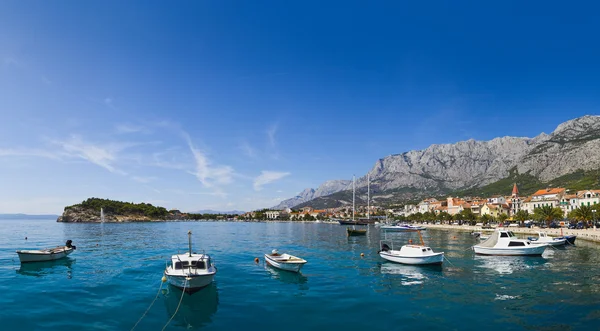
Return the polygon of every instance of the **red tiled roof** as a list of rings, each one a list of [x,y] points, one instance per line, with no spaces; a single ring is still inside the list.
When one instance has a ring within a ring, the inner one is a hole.
[[[536,191],[533,195],[534,196],[548,195],[555,194],[559,194],[564,192],[566,190],[563,188],[546,188],[548,189],[544,189]]]

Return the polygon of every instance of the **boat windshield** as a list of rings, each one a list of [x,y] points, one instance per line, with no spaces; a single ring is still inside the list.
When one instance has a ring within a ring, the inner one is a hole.
[[[509,236],[511,237],[515,237],[515,235],[512,231],[508,231]]]
[[[196,261],[181,261],[175,262],[175,269],[182,269],[192,267],[190,268],[205,269],[206,265],[204,261],[200,260]]]

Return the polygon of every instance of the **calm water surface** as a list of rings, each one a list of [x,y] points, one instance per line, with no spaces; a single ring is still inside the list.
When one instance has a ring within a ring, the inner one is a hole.
[[[215,284],[193,295],[184,295],[179,311],[167,329],[172,330],[202,329],[207,330],[308,330],[312,329],[379,330],[419,329],[424,330],[570,330],[600,330],[600,246],[580,241],[577,246],[559,250],[547,249],[543,257],[475,257],[468,248],[476,242],[467,232],[424,231],[425,241],[436,251],[444,251],[451,262],[441,267],[412,267],[384,262],[377,254],[380,230],[371,226],[367,237],[345,237],[345,227],[331,224],[186,222],[130,224],[64,224],[49,220],[1,220],[0,225],[0,325],[2,330],[130,330],[158,293],[156,302],[135,330],[160,330],[177,308],[182,292],[167,285],[160,290],[162,272],[170,255],[187,249],[187,230],[192,229],[195,250],[210,253],[216,262],[218,272]],[[71,238],[78,249],[66,259],[52,263],[20,265],[15,250],[53,246],[63,243]],[[300,276],[263,266],[262,255],[274,248],[298,255],[309,261]],[[415,234],[394,234],[387,236],[405,244]],[[259,264],[254,263],[254,257],[262,257]]]

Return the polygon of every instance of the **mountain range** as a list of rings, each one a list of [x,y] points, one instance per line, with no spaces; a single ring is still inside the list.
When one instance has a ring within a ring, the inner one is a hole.
[[[584,172],[589,175],[589,171],[600,169],[600,116],[588,115],[560,124],[551,134],[542,133],[533,138],[521,137],[501,137],[486,141],[479,141],[472,139],[451,144],[435,144],[423,150],[413,151],[387,156],[378,160],[369,172],[371,183],[372,198],[375,203],[400,203],[417,199],[427,196],[442,195],[460,191],[477,192],[477,188],[482,188],[504,179],[527,176],[541,184],[572,174]],[[312,206],[316,208],[335,207],[351,203],[350,181],[344,180],[326,181],[317,190],[306,189],[297,196],[282,202],[274,208]],[[360,203],[366,201],[367,175],[357,179],[357,198]],[[328,189],[320,190],[325,184]]]

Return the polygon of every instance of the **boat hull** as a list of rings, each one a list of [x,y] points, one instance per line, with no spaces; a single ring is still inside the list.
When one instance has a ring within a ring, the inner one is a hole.
[[[566,244],[569,244],[574,245],[577,237],[576,235],[567,235],[569,236],[565,236],[557,238],[558,239],[566,239]]]
[[[551,241],[547,241],[531,240],[530,238],[532,246],[533,245],[540,245],[545,244],[553,246],[558,246],[565,245],[566,243],[566,239],[564,239],[556,238]]]
[[[536,245],[538,246],[533,246],[518,248],[497,248],[489,247],[473,246],[474,252],[479,255],[487,255],[510,256],[541,256],[546,249],[547,245]]]
[[[73,248],[67,248],[57,252],[52,252],[29,250],[23,250],[17,251],[21,263],[41,262],[52,261],[64,258],[73,252]]]
[[[380,229],[384,230],[388,232],[412,232],[426,230],[426,228],[422,227],[410,227],[390,226],[380,226]]]
[[[271,258],[270,258],[268,254],[265,254],[265,262],[269,265],[278,269],[293,272],[300,272],[300,271],[306,262],[300,263],[289,263],[275,260]]]
[[[213,282],[215,274],[213,274],[181,276],[166,275],[169,283],[173,286],[185,291],[189,293],[193,293],[209,285]]]
[[[348,236],[359,236],[366,235],[367,231],[366,229],[354,229],[348,228],[347,231]]]
[[[420,265],[443,264],[444,254],[443,252],[439,253],[435,253],[431,255],[427,256],[416,256],[418,257],[403,256],[396,254],[391,254],[382,250],[379,254],[384,259],[393,262],[402,264],[413,265]]]

